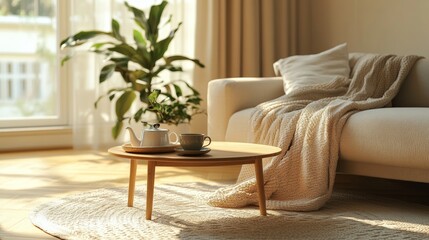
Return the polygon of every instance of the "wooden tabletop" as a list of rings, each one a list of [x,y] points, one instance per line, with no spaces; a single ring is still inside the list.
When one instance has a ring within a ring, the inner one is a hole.
[[[123,150],[122,146],[111,147],[108,152],[113,155],[124,158],[133,159],[138,159],[150,161],[171,162],[202,162],[201,159],[205,162],[227,162],[236,161],[240,162],[253,159],[254,158],[264,158],[278,155],[281,151],[281,149],[277,147],[267,145],[247,143],[231,142],[220,142],[214,141],[207,147],[212,150],[207,154],[195,156],[179,156],[176,152],[166,153],[128,153]]]

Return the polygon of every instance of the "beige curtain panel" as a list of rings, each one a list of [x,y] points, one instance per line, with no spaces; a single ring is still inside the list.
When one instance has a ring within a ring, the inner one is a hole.
[[[204,58],[206,65],[208,65],[212,75],[217,77],[268,76],[274,76],[272,64],[277,60],[291,55],[298,54],[305,44],[301,39],[306,38],[307,1],[291,0],[203,0],[197,2],[197,30],[196,55]]]

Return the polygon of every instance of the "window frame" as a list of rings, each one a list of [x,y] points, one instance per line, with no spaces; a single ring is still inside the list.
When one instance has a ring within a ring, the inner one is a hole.
[[[48,119],[50,118],[38,119],[26,119],[18,122],[15,120],[0,120],[0,152],[5,152],[27,150],[69,148],[73,146],[73,131],[71,125],[72,110],[71,91],[72,84],[71,84],[69,75],[70,69],[66,65],[61,67],[61,55],[59,41],[69,35],[69,26],[70,10],[71,4],[69,0],[57,0],[56,11],[57,9],[56,22],[58,30],[56,34],[57,40],[57,44],[56,75],[58,79],[58,86],[57,88],[60,92],[60,103],[58,107],[60,112],[58,118]],[[12,127],[10,121],[15,121]]]
[[[70,86],[68,75],[68,68],[65,66],[61,67],[61,55],[59,43],[61,39],[65,38],[68,33],[68,20],[70,15],[69,8],[69,0],[56,0],[56,17],[55,15],[57,29],[56,36],[56,53],[57,57],[55,61],[55,76],[57,79],[57,85],[55,91],[59,91],[58,97],[54,98],[59,101],[57,108],[57,116],[28,117],[26,118],[20,118],[0,119],[0,130],[3,132],[12,131],[16,131],[17,128],[28,128],[68,126],[70,125],[70,103],[69,98],[70,94],[68,90]]]

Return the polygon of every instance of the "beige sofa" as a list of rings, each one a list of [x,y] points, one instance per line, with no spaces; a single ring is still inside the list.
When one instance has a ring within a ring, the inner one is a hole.
[[[363,111],[353,114],[346,123],[341,136],[340,147],[340,154],[337,172],[358,175],[429,183],[429,60],[421,59],[415,65],[402,86],[400,91],[392,103],[393,107]],[[254,107],[260,103],[276,98],[284,94],[282,78],[278,77],[270,78],[230,78],[213,80],[208,85],[208,133],[213,140],[226,141],[236,141],[247,142],[251,141],[252,133],[249,120]]]

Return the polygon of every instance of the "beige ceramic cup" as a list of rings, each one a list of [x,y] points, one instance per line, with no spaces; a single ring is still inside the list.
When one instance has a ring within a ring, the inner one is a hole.
[[[180,134],[179,138],[181,147],[185,150],[200,150],[204,147],[205,147],[209,146],[211,142],[211,138],[208,136],[203,135],[205,134],[191,133],[187,133],[185,134]],[[208,143],[204,145],[203,145],[205,141],[208,141]]]

